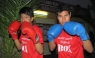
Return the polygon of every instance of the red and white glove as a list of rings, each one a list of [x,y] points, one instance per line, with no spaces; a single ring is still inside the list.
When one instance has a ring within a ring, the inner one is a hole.
[[[14,21],[9,25],[8,30],[8,31],[12,38],[14,40],[18,38],[18,36],[17,32],[20,26],[20,22],[19,22],[15,20],[16,21]]]
[[[31,24],[31,23],[24,21],[21,26],[21,28],[22,34],[26,34],[31,40],[32,38],[33,43],[36,44],[38,42],[39,38],[36,33],[32,25]]]

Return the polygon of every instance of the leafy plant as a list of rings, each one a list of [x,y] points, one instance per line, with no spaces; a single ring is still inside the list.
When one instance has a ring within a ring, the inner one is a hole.
[[[29,6],[33,8],[34,7],[39,3],[44,0],[0,0],[0,36],[1,38],[0,39],[2,39],[2,44],[0,46],[0,57],[3,58],[16,58],[14,57],[18,58],[16,55],[18,51],[19,54],[18,50],[15,49],[15,46],[13,41],[10,37],[9,39],[9,35],[7,29],[10,23],[14,20],[19,20],[19,16],[18,13],[21,8],[25,6]]]

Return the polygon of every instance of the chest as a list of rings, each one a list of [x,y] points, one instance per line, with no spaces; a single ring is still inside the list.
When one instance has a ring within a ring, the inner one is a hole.
[[[55,37],[55,42],[56,44],[67,45],[75,46],[82,43],[81,39],[77,36],[73,36],[63,31],[62,32],[56,39]]]

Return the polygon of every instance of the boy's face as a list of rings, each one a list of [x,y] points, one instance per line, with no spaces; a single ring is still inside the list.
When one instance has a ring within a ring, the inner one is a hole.
[[[58,14],[57,18],[60,24],[64,25],[64,23],[70,21],[71,13],[70,13],[67,11],[61,11],[63,12],[58,12]]]
[[[25,21],[29,22],[30,24],[32,20],[33,22],[33,17],[28,16],[30,15],[25,14],[21,14],[20,18],[21,22],[21,23]]]

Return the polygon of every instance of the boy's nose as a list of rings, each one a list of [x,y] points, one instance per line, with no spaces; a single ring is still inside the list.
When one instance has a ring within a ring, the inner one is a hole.
[[[64,17],[62,17],[62,21],[66,21],[66,18]]]

